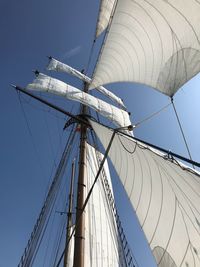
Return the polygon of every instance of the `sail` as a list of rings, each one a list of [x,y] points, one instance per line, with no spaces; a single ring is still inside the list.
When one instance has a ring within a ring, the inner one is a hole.
[[[107,118],[112,122],[116,124],[117,126],[122,127],[131,125],[128,113],[127,112],[107,103],[78,89],[63,82],[57,79],[53,78],[50,77],[40,73],[33,82],[33,83],[27,85],[27,89],[43,91],[45,91],[66,97],[68,99],[74,100],[86,105],[90,107],[98,112],[103,116]]]
[[[177,161],[168,158],[156,150],[140,143],[131,138],[120,133],[116,133],[109,153],[109,156],[118,174],[129,199],[135,211],[156,261],[158,267],[178,267],[182,266],[195,267],[200,266],[200,245],[199,241],[200,237],[200,173],[193,170]],[[111,138],[113,131],[95,122],[91,121],[92,126],[104,147],[106,149]]]
[[[53,58],[50,58],[49,65],[48,63],[47,70],[51,70],[59,72],[64,72],[74,76],[88,83],[90,83],[91,79],[87,76],[75,69],[66,64],[63,63]]]
[[[85,216],[85,230],[86,228],[85,237],[85,266],[89,267],[98,266],[108,266],[113,267],[120,266],[124,266],[120,254],[119,238],[113,213],[108,201],[103,184],[103,175],[101,175],[98,180],[94,187],[92,194],[86,207]],[[86,194],[88,193],[94,181],[96,175],[99,168],[99,163],[100,163],[97,159],[97,153],[101,160],[104,156],[94,149],[91,145],[87,144],[86,149],[86,175],[87,179],[86,190]],[[104,167],[104,175],[108,182],[112,191],[112,187],[109,169],[106,160]]]
[[[114,0],[102,0],[101,2],[99,14],[96,30],[96,38],[106,29],[109,23],[110,19],[114,6],[114,5],[116,1]]]
[[[179,88],[200,71],[200,29],[199,25],[200,17],[200,1],[188,0],[176,1],[170,0],[166,1],[160,0],[150,0],[146,1],[142,0],[118,0],[116,6],[112,21],[96,67],[91,87],[96,87],[104,84],[116,82],[132,82],[141,83],[152,87],[169,96],[173,96]]]
[[[69,254],[67,255],[69,255],[66,263],[68,265],[65,267],[72,267],[73,265],[74,248],[74,239],[73,236],[69,242],[68,247]],[[70,236],[74,228],[74,226],[73,226],[70,231]]]
[[[72,75],[90,84],[91,82],[91,78],[71,67],[53,58],[51,58],[47,67],[48,70],[52,70],[60,72],[64,72]],[[124,105],[122,100],[114,94],[108,90],[104,87],[102,86],[100,86],[96,88],[97,90],[109,98],[113,101],[117,103],[117,104],[125,109],[126,109]]]

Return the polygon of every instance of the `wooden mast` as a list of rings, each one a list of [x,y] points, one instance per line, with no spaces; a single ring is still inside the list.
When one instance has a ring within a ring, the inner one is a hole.
[[[85,198],[85,171],[86,151],[87,131],[87,127],[85,124],[81,124],[80,135],[80,140],[79,161],[79,173],[78,178],[77,197],[76,218],[76,228],[75,235],[74,256],[74,260],[73,267],[84,267],[84,259],[85,231],[85,214],[83,210],[83,206]],[[87,107],[84,105],[82,105],[82,114],[83,116],[87,114]],[[84,87],[84,92],[88,92],[88,86],[85,82]]]
[[[69,241],[71,233],[72,226],[73,224],[72,220],[73,202],[73,196],[74,186],[75,168],[75,159],[72,163],[71,179],[70,184],[69,201],[68,214],[67,212],[68,218],[66,230],[66,246],[68,246],[68,249],[65,249],[64,262],[64,267],[66,267],[68,266],[69,256],[69,251],[70,253],[69,245],[70,247]]]

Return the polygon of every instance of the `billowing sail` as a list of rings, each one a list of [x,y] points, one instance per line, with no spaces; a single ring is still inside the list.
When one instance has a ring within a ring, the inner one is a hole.
[[[127,112],[107,103],[78,89],[63,82],[57,79],[55,79],[40,73],[34,81],[25,88],[33,90],[45,91],[66,97],[68,99],[74,100],[86,105],[90,107],[98,112],[103,116],[107,118],[118,126],[121,127],[127,126],[131,125],[128,113]]]
[[[85,214],[85,230],[86,228],[85,237],[85,266],[89,267],[98,266],[107,266],[114,267],[118,266],[123,267],[123,257],[121,257],[122,250],[120,252],[119,238],[113,213],[108,201],[103,183],[103,179],[106,178],[112,191],[112,186],[107,161],[104,164],[104,178],[101,174],[94,187],[92,194],[86,207]],[[92,185],[98,170],[100,162],[96,158],[102,159],[103,155],[101,154],[88,144],[87,143],[86,150],[86,175],[87,179],[86,190],[88,192]]]
[[[179,88],[200,71],[200,29],[199,25],[200,19],[200,2],[193,0],[186,0],[178,1],[170,0],[166,1],[162,0],[150,0],[146,1],[142,0],[118,0],[108,34],[102,49],[99,60],[97,64],[93,80],[91,87],[96,87],[105,84],[115,82],[132,82],[141,83],[152,87],[169,96],[173,96]]]
[[[130,201],[138,217],[141,226],[145,234],[156,261],[158,267],[195,267],[200,266],[200,173],[193,170],[174,160],[168,158],[159,152],[149,147],[137,142],[133,139],[116,132],[109,154],[109,156],[118,174]],[[91,121],[92,126],[103,145],[106,149],[111,138],[113,131],[101,125]]]
[[[98,37],[107,27],[110,20],[110,19],[116,0],[102,0],[101,2],[99,14],[97,25],[96,32],[96,37]]]
[[[52,70],[60,72],[64,72],[72,75],[90,84],[91,83],[91,79],[87,76],[73,68],[53,58],[51,58],[49,63],[47,67],[48,70]],[[125,107],[122,100],[114,94],[108,90],[104,87],[102,86],[100,86],[96,88],[97,90],[109,98],[113,101],[117,103],[117,104],[125,109]]]

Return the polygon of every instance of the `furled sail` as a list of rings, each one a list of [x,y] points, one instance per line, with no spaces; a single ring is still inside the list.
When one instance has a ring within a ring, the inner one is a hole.
[[[96,32],[96,37],[98,37],[107,27],[109,23],[111,15],[113,11],[114,5],[116,1],[117,0],[102,0],[101,2],[99,14],[97,25]]]
[[[149,147],[137,142],[132,138],[116,132],[109,154],[109,156],[118,174],[129,199],[135,211],[153,254],[157,263],[158,267],[181,267],[179,266],[195,267],[200,266],[200,173],[195,171],[173,159],[168,158],[159,152]],[[111,138],[113,131],[95,122],[91,121],[92,126],[103,145],[106,149]]]
[[[98,112],[103,116],[107,118],[118,126],[121,127],[127,126],[131,125],[128,113],[127,112],[107,103],[78,89],[63,82],[57,79],[53,78],[50,77],[40,73],[33,82],[26,87],[28,89],[34,90],[45,91],[66,97],[68,99],[74,100],[86,105],[90,107]]]
[[[94,187],[92,194],[86,207],[85,214],[85,227],[86,231],[85,236],[85,266],[89,267],[98,266],[108,266],[112,267],[121,266],[119,267],[125,266],[123,263],[123,257],[121,257],[122,250],[120,250],[119,237],[114,219],[113,213],[108,201],[103,184],[103,175],[102,173]],[[87,180],[86,189],[87,193],[91,187],[93,183],[98,170],[100,162],[97,159],[97,153],[102,160],[103,156],[99,151],[96,151],[91,145],[87,144],[86,149],[86,174]],[[106,160],[104,167],[104,174],[112,190],[112,187],[109,169]]]
[[[72,267],[73,265],[74,248],[74,238],[73,238],[69,241],[68,248],[69,253],[68,256],[69,254],[66,264],[68,265],[65,267]],[[74,228],[74,226],[73,226],[70,231],[70,236]]]
[[[200,19],[200,1],[188,0],[176,1],[170,0],[166,1],[162,0],[150,0],[146,1],[142,0],[118,0],[116,6],[112,21],[95,70],[93,81],[91,87],[96,87],[105,84],[115,82],[132,82],[141,83],[152,87],[169,96],[173,96],[179,88],[200,71],[200,29],[199,25]]]
[[[90,84],[91,82],[91,78],[90,78],[84,74],[73,68],[51,57],[49,63],[47,67],[48,70],[52,70],[60,72],[64,72],[72,75]],[[96,88],[97,90],[109,98],[113,101],[117,103],[117,104],[125,109],[125,107],[122,100],[114,94],[108,90],[104,87],[102,86],[100,86]]]

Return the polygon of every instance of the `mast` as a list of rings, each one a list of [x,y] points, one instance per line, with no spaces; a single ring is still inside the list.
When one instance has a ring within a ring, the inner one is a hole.
[[[73,224],[72,219],[73,201],[74,182],[75,173],[75,158],[72,164],[71,180],[70,185],[69,201],[68,214],[68,218],[66,232],[67,230],[66,237],[66,245],[68,244],[70,237],[72,225]],[[69,260],[69,254],[70,250],[68,249],[65,250],[64,261],[64,267],[65,267],[69,266],[67,265]]]
[[[85,186],[86,188],[85,179],[85,172],[86,150],[87,131],[87,127],[85,124],[81,124],[80,135],[80,140],[79,161],[79,173],[78,178],[77,197],[76,218],[76,228],[75,235],[74,256],[74,260],[73,267],[84,267],[84,253],[85,233],[85,215],[83,211],[83,207],[85,195]],[[83,116],[87,114],[87,107],[84,105],[82,105],[82,112],[81,112]],[[88,87],[87,83],[84,83],[84,92],[88,92]]]

